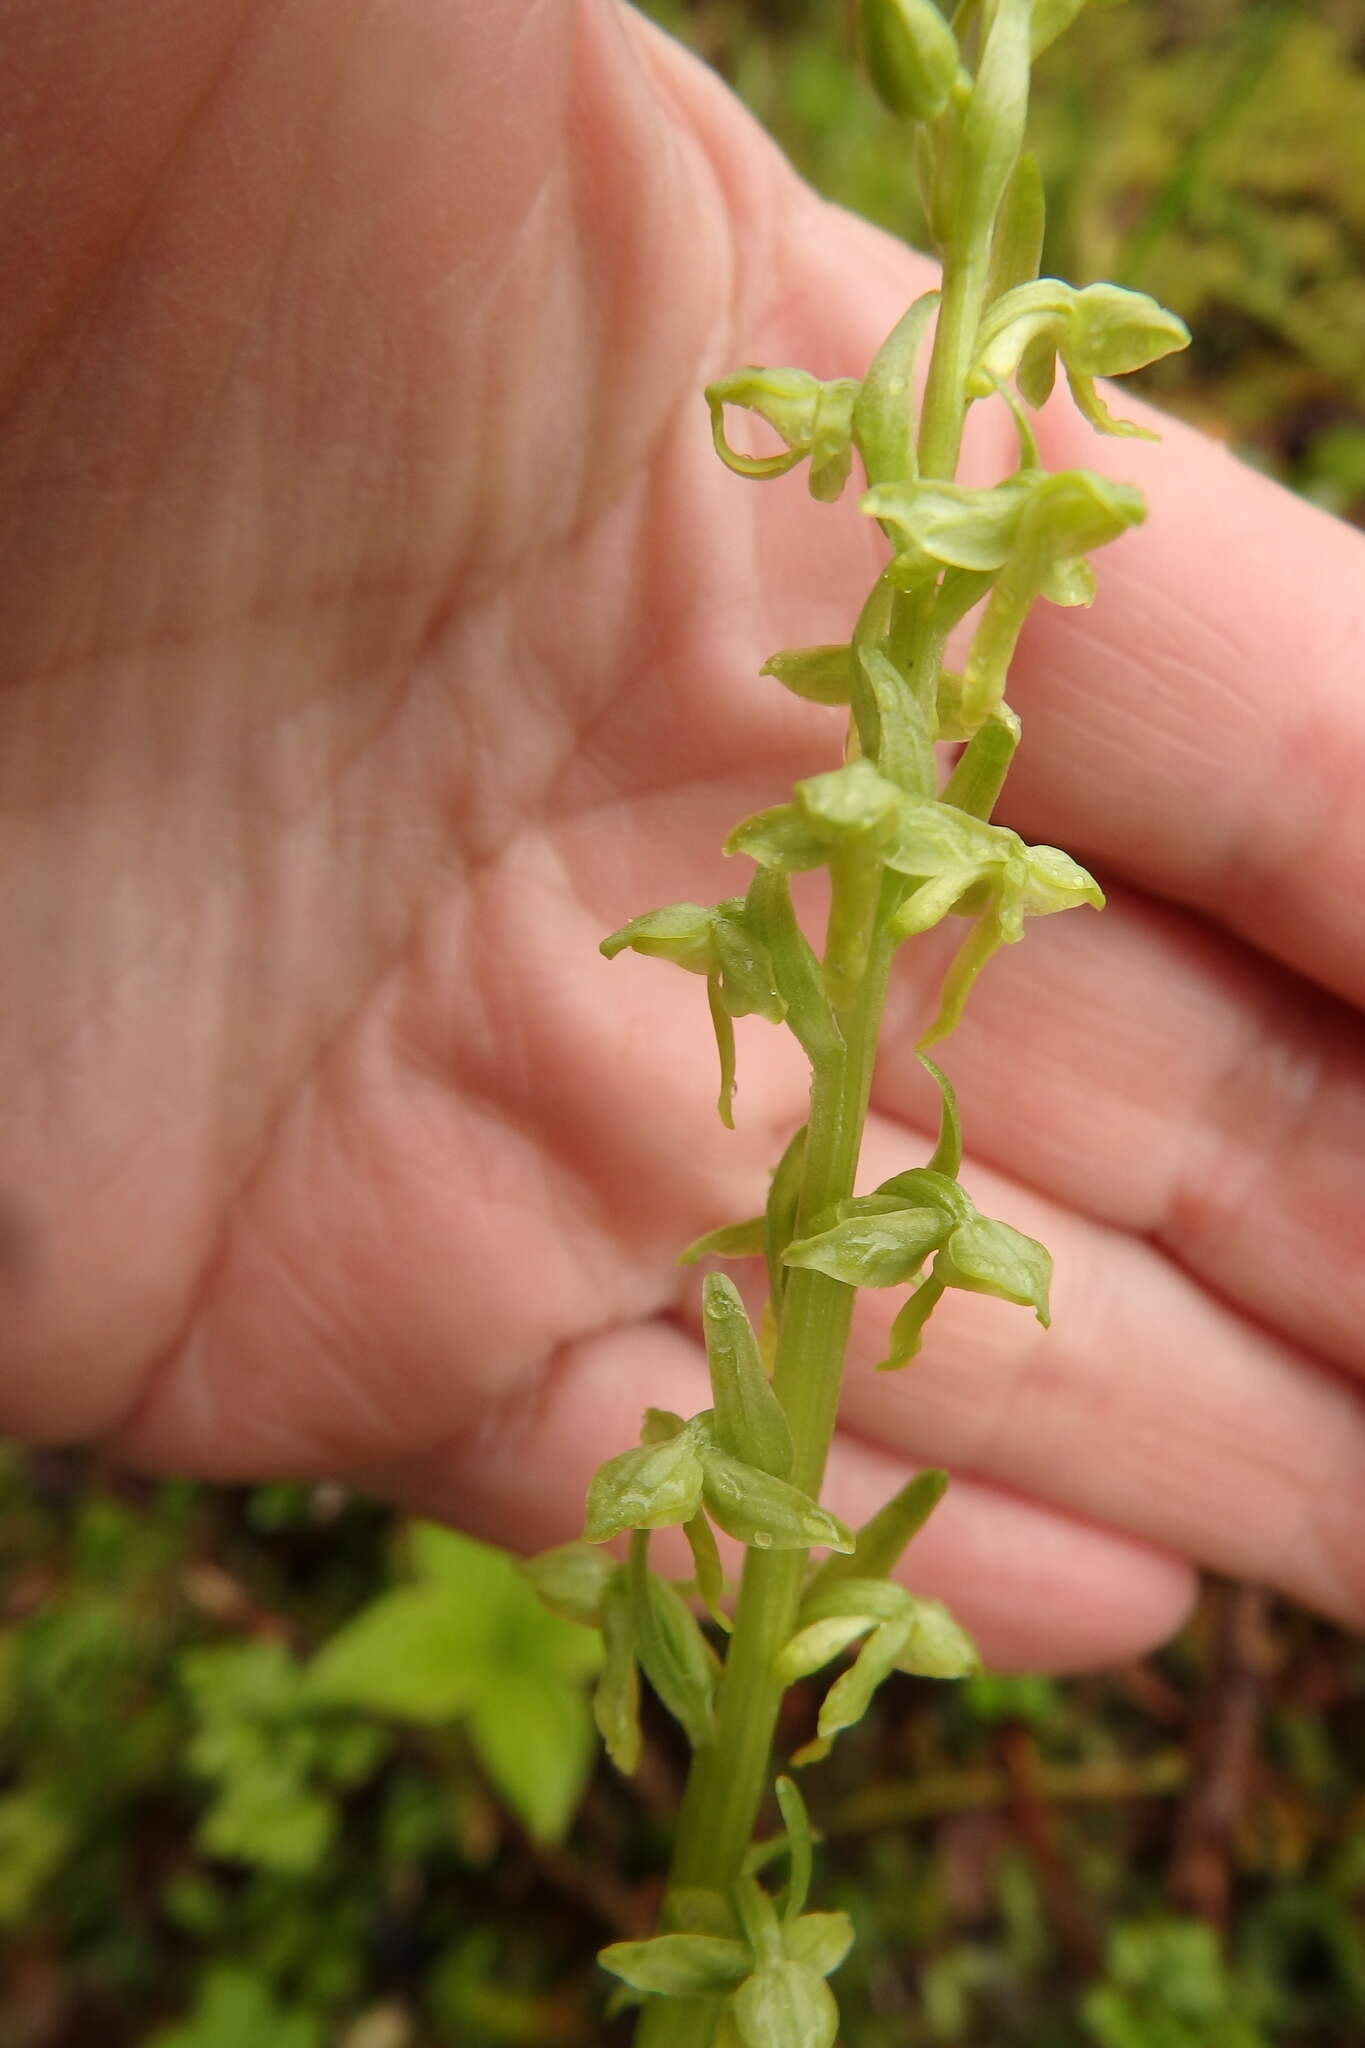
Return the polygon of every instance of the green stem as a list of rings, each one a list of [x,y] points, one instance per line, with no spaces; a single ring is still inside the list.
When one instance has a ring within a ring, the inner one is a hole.
[[[749,1848],[768,1778],[773,1737],[784,1688],[774,1675],[775,1657],[793,1632],[807,1565],[806,1552],[748,1552],[716,1707],[716,1740],[695,1754],[683,1802],[669,1883],[670,1894],[695,1887],[729,1896]],[[882,878],[866,971],[842,1022],[844,1047],[816,1064],[797,1228],[803,1233],[818,1213],[853,1193],[892,952],[886,926],[899,894],[897,877]],[[816,1272],[798,1268],[790,1273],[783,1300],[774,1382],[793,1434],[793,1483],[817,1498],[833,1434],[855,1289]],[[946,262],[942,297],[921,420],[918,463],[925,477],[951,478],[956,468],[966,411],[965,389],[987,285],[989,233]],[[637,2032],[637,2048],[710,2048],[721,2006],[716,1998],[648,2000]],[[917,690],[935,688],[944,635],[934,626],[932,602],[899,604],[893,635],[902,636]]]
[[[793,1631],[807,1564],[806,1552],[748,1552],[719,1694],[715,1742],[696,1754],[682,1806],[669,1889],[700,1887],[729,1895],[750,1844],[768,1776],[773,1733],[784,1689],[772,1672],[777,1654]],[[795,1452],[792,1481],[817,1497],[833,1431],[855,1290],[818,1273],[798,1268],[788,1277],[773,1383],[788,1416]],[[819,1211],[853,1192],[892,951],[880,914],[866,973],[844,1023],[844,1049],[816,1068],[798,1222],[801,1231]],[[645,2009],[637,2039],[638,2048],[708,2048],[717,2016],[714,2000],[653,2000]]]

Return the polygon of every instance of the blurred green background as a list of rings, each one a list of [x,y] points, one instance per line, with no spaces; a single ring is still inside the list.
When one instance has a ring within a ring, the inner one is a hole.
[[[325,1488],[239,1492],[135,1483],[75,1457],[0,1452],[0,2048],[591,2048],[626,2038],[603,2023],[592,1953],[606,1939],[649,1931],[684,1759],[667,1723],[652,1721],[643,1769],[629,1787],[595,1766],[586,1717],[592,1640],[541,1615],[504,1559]],[[846,2048],[1358,2048],[1365,2043],[1365,1646],[1247,1589],[1214,1587],[1187,1635],[1160,1658],[1099,1680],[897,1684],[806,1784],[825,1848],[822,1903],[849,1908],[861,1940],[840,1981]],[[1365,0],[1132,0],[1083,20],[1042,65],[1035,123],[1051,203],[1047,267],[1078,282],[1107,276],[1151,291],[1190,319],[1196,346],[1146,379],[1155,394],[1343,516],[1365,519]],[[914,239],[920,229],[899,138],[852,71],[849,9],[826,0],[659,0],[653,12],[726,74],[821,189]],[[799,1688],[789,1704],[794,1741],[811,1717]]]

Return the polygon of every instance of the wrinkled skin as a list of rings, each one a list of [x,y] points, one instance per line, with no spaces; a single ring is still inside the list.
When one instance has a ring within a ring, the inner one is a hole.
[[[716,848],[731,823],[837,756],[840,722],[755,675],[774,647],[842,637],[879,558],[869,521],[810,504],[801,477],[746,486],[713,461],[699,384],[749,359],[854,375],[927,273],[921,261],[814,199],[712,79],[608,0],[475,7],[442,0],[161,0],[129,10],[42,0],[0,24],[0,100],[12,154],[0,201],[4,681],[0,704],[5,1000],[0,1021],[0,1424],[38,1442],[96,1441],[141,1467],[222,1479],[335,1473],[524,1548],[572,1534],[591,1468],[630,1441],[646,1399],[694,1410],[705,1397],[682,1241],[761,1204],[766,1168],[803,1112],[805,1073],[782,1032],[743,1024],[737,1133],[721,1131],[701,984],[657,962],[599,960],[597,937],[643,907],[743,888]],[[994,1661],[1061,1666],[1128,1655],[1179,1621],[1197,1564],[1267,1580],[1348,1623],[1365,1619],[1365,717],[1361,541],[1174,425],[1161,448],[1099,441],[1058,401],[1043,419],[1047,460],[1100,465],[1149,492],[1151,520],[1105,553],[1095,609],[1036,617],[1011,692],[1027,731],[1002,818],[1096,867],[1111,908],[1050,920],[993,963],[943,1058],[963,1097],[975,1198],[1050,1244],[1059,1265],[1051,1334],[1002,1303],[950,1298],[911,1373],[873,1377],[893,1300],[865,1298],[830,1504],[863,1515],[918,1463],[947,1461],[961,1477],[916,1553],[913,1582],[951,1601]],[[924,1160],[933,1095],[911,1056],[944,954],[939,934],[910,948],[892,999],[868,1145],[868,1180]],[[978,407],[974,461],[983,478],[1006,460],[1008,422]]]

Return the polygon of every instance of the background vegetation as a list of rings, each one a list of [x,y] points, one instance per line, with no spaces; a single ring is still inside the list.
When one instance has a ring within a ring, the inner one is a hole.
[[[631,1787],[593,1768],[586,1707],[592,1640],[541,1615],[504,1559],[323,1488],[228,1492],[130,1483],[73,1457],[0,1453],[0,2041],[7,2048],[588,2048],[608,2041],[591,1954],[604,1939],[648,1931],[683,1760],[661,1719]],[[828,1841],[826,1899],[853,1913],[861,1941],[841,1982],[846,2048],[1350,2048],[1365,2041],[1365,1646],[1243,1588],[1214,1588],[1188,1634],[1163,1657],[1097,1681],[896,1685],[806,1787]],[[1156,394],[1344,515],[1365,519],[1365,0],[1133,0],[1083,21],[1046,61],[1036,124],[1051,200],[1048,267],[1079,282],[1103,275],[1150,290],[1190,318],[1197,345],[1148,377]],[[658,0],[654,11],[729,76],[820,188],[915,239],[919,227],[898,141],[850,70],[847,11],[824,0]]]

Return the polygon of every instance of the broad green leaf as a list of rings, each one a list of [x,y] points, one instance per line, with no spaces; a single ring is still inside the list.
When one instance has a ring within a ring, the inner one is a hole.
[[[187,2018],[151,2035],[147,2048],[247,2048],[247,2044],[269,2043],[269,2048],[321,2048],[324,2026],[318,2015],[280,2007],[269,1987],[255,1973],[234,1965],[212,1966],[197,1983],[194,2008]]]
[[[939,1262],[946,1284],[1032,1308],[1045,1328],[1049,1322],[1048,1297],[1052,1271],[1052,1259],[1044,1246],[1002,1222],[979,1217],[956,1228]]]
[[[850,648],[846,642],[778,651],[764,663],[760,673],[774,677],[797,697],[829,707],[845,706],[849,703],[850,677]]]
[[[852,1949],[855,1937],[852,1922],[846,1912],[804,1913],[784,1928],[783,1938],[788,1957],[803,1963],[825,1979],[838,1969]]]
[[[957,75],[959,58],[956,38],[933,0],[862,0],[860,14],[862,55],[870,80],[886,108],[901,117],[913,121],[931,121],[943,110]]]
[[[679,1997],[703,1996],[731,1991],[744,1981],[752,1965],[746,1944],[704,1933],[665,1933],[646,1941],[614,1943],[602,1950],[597,1958],[602,1967],[637,1990],[649,1994]]]
[[[756,1339],[738,1291],[725,1275],[712,1273],[703,1282],[703,1334],[708,1360],[714,1404],[714,1439],[717,1447],[731,1457],[783,1480],[790,1473],[794,1450],[788,1420],[765,1372]]]
[[[537,1842],[561,1841],[585,1791],[593,1756],[592,1719],[586,1697],[579,1689],[554,1680],[551,1674],[513,1668],[486,1676],[466,1722],[470,1739],[495,1788]]]
[[[330,1638],[308,1668],[308,1687],[319,1700],[359,1707],[423,1725],[437,1726],[456,1718],[472,1704],[489,1669],[493,1642],[483,1614],[463,1611],[451,1588],[436,1581],[398,1587],[379,1598]]]
[[[16,1928],[32,1914],[44,1886],[62,1866],[72,1842],[73,1825],[46,1788],[24,1787],[0,1796],[0,1927]]]
[[[683,1266],[693,1264],[708,1256],[736,1259],[764,1255],[766,1238],[765,1219],[761,1216],[731,1225],[721,1226],[694,1240],[679,1256],[678,1263]]]
[[[802,1961],[789,1958],[756,1970],[734,1994],[731,2009],[741,2040],[750,2048],[833,2048],[838,2031],[838,2011],[831,1991],[817,1971]]]
[[[941,1245],[951,1224],[939,1208],[909,1207],[885,1214],[842,1222],[816,1236],[791,1243],[785,1255],[785,1264],[815,1270],[848,1286],[877,1288],[904,1284],[917,1274],[927,1256]]]
[[[606,1462],[593,1477],[588,1493],[585,1540],[593,1545],[630,1530],[664,1527],[684,1523],[696,1512],[701,1496],[702,1472],[695,1452],[686,1436],[624,1452]]]
[[[713,1520],[728,1534],[747,1546],[759,1549],[805,1549],[816,1546],[840,1550],[853,1548],[853,1535],[839,1519],[788,1482],[715,1449],[702,1451],[706,1503]]]

